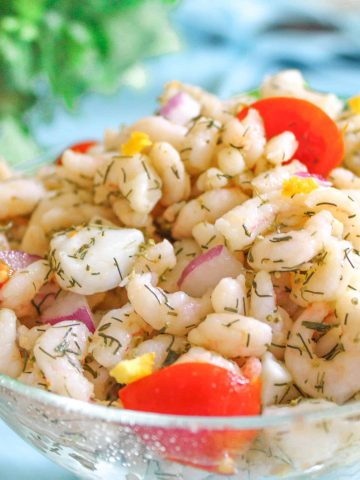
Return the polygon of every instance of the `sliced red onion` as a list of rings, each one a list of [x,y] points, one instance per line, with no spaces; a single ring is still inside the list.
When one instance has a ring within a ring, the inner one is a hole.
[[[22,251],[14,250],[0,250],[0,260],[8,265],[12,270],[16,271],[25,268],[32,263],[42,258],[36,255],[32,255]]]
[[[165,116],[167,116],[184,101],[184,94],[183,92],[179,92],[172,97],[171,97],[168,101],[160,110],[160,115]]]
[[[189,120],[199,115],[200,111],[200,105],[198,102],[185,92],[179,92],[172,96],[168,101],[159,111],[160,115],[175,123],[182,125],[186,124]]]
[[[220,245],[212,248],[206,252],[193,259],[186,267],[179,278],[178,285],[181,290],[190,295],[196,297],[201,297],[210,288],[214,288],[222,278],[229,277],[235,278],[245,270],[242,263],[232,256],[226,247]]]
[[[40,290],[33,300],[32,302],[35,307],[37,311],[40,315],[53,304],[61,291],[61,288],[54,282],[49,282],[42,286]]]
[[[70,320],[79,321],[85,324],[92,334],[95,330],[95,326],[91,310],[85,296],[76,294],[71,292],[63,292],[56,298],[55,302],[42,313],[41,318],[42,323],[48,323],[53,325],[66,320]]]
[[[332,183],[324,178],[324,177],[318,174],[312,174],[308,172],[296,172],[295,175],[304,178],[313,178],[317,180],[323,186],[332,186]]]

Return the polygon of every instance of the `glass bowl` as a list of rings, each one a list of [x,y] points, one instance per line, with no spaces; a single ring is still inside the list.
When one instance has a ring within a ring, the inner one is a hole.
[[[349,478],[351,474],[356,479],[360,470],[360,401],[343,406],[335,407],[315,401],[287,408],[281,413],[250,417],[190,417],[144,413],[87,403],[56,395],[21,383],[4,375],[0,375],[0,417],[20,436],[53,461],[85,479],[112,480],[201,480],[242,479],[253,480],[283,478],[321,478],[323,474],[334,471],[334,479]],[[229,460],[236,452],[227,448],[225,435],[253,431],[255,437],[250,446],[241,452],[234,463]],[[212,454],[207,457],[203,439],[216,438],[223,459],[220,466],[218,458],[215,463]],[[191,464],[203,465],[195,469]],[[214,472],[219,468],[221,473]]]
[[[360,478],[360,401],[341,406],[315,400],[301,403],[295,407],[273,410],[262,416],[246,417],[191,417],[145,413],[119,409],[80,401],[64,397],[29,386],[0,373],[0,417],[21,437],[51,460],[84,479],[119,480],[216,480],[309,479],[322,478],[327,480]],[[16,169],[29,173],[53,161],[65,147],[60,144],[31,162],[15,165]],[[244,446],[244,436],[253,439]],[[234,442],[234,438],[241,438],[241,442]]]

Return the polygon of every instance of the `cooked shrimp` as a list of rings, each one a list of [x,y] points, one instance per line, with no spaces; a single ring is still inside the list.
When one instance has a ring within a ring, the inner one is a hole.
[[[265,150],[265,157],[271,164],[276,165],[286,162],[292,158],[296,151],[298,147],[298,142],[293,132],[289,131],[284,131],[284,132],[271,138],[267,143]]]
[[[224,357],[213,351],[207,350],[201,347],[193,347],[177,359],[176,364],[180,363],[197,362],[211,363],[212,364],[228,370],[236,374],[240,374],[240,368],[234,361],[226,359]]]
[[[173,227],[172,233],[175,238],[187,238],[191,237],[193,227],[201,222],[214,222],[219,216],[223,215],[234,207],[244,202],[248,197],[238,189],[234,188],[227,189],[216,189],[205,192],[195,199],[191,200],[180,210]]]
[[[122,360],[129,349],[132,342],[135,336],[141,339],[147,331],[151,330],[134,310],[134,309],[129,303],[119,309],[111,310],[103,316],[95,332],[89,347],[89,351],[99,364],[107,368],[113,368],[118,362]]]
[[[18,329],[18,343],[21,348],[30,352],[32,351],[37,340],[50,326],[48,323],[44,325],[39,325],[29,328],[24,325],[20,325]]]
[[[225,247],[226,242],[225,238],[219,233],[214,225],[210,223],[206,222],[201,222],[194,226],[192,231],[192,235],[202,250],[204,251],[218,245],[224,245]],[[241,253],[240,251],[236,253]]]
[[[320,302],[311,305],[303,312],[293,325],[285,352],[285,363],[295,382],[303,392],[315,398],[325,398],[342,404],[360,390],[360,380],[357,369],[360,361],[360,349],[354,339],[345,334],[339,338],[338,342],[326,356],[319,358],[316,352],[316,344],[313,338],[314,332],[321,328],[322,322],[332,311],[326,303]],[[358,335],[360,339],[360,330],[358,326]]]
[[[242,173],[246,169],[246,165],[243,156],[237,147],[231,145],[227,147],[226,146],[219,149],[217,155],[217,162],[219,166],[220,170],[223,175],[227,177],[233,177]]]
[[[264,323],[251,317],[246,317],[238,314],[228,313],[218,313],[207,315],[206,319],[189,333],[188,338],[191,343],[216,352],[226,357],[231,358],[251,356],[261,356],[270,344],[272,335],[271,327]]]
[[[346,350],[350,350],[357,349],[360,339],[360,276],[359,271],[354,269],[348,285],[345,290],[337,299],[335,306],[336,321],[332,321],[334,325],[339,324],[342,329],[342,333],[341,342]]]
[[[118,134],[117,143],[117,147],[124,143],[129,139],[132,132],[139,131],[148,134],[152,142],[166,142],[170,144],[179,151],[185,135],[187,131],[186,127],[175,124],[160,116],[148,116],[150,117],[145,117],[139,120],[130,126],[124,129]]]
[[[31,301],[36,295],[45,282],[49,274],[49,265],[47,261],[42,260],[38,260],[29,265],[25,268],[17,271],[3,287],[0,292],[0,302],[3,307],[14,309],[16,313],[23,314],[29,307]]]
[[[242,205],[236,206],[215,221],[215,227],[225,238],[230,249],[234,251],[243,249],[252,244],[256,237],[270,227],[274,221],[278,209],[277,205],[269,202],[267,198],[255,197],[245,201]],[[221,214],[219,211],[218,218]]]
[[[181,354],[183,352],[189,347],[186,338],[168,334],[160,334],[142,342],[131,352],[137,357],[149,353],[155,353],[154,370],[157,370],[163,366],[167,366],[175,362]]]
[[[242,151],[247,167],[251,169],[256,164],[257,160],[261,159],[264,152],[266,141],[263,121],[257,110],[251,108],[244,120],[241,121],[244,131],[241,139],[234,142],[237,147],[241,142],[243,146]]]
[[[210,167],[214,152],[219,136],[219,132],[221,125],[219,122],[213,119],[204,117],[200,117],[199,119],[194,120],[185,137],[184,136],[181,148],[182,158],[187,171],[191,174],[199,174],[206,170]]]
[[[85,356],[89,332],[87,328],[83,323],[74,321],[63,321],[51,327],[36,341],[33,352],[36,361],[39,367],[44,374],[50,391],[81,400],[89,401],[92,398],[94,386],[84,376],[81,363]]]
[[[145,214],[149,213],[161,198],[161,193],[162,181],[153,167],[148,156],[140,154],[136,154],[130,157],[128,156],[115,156],[107,161],[97,172],[94,179],[95,197],[96,203],[111,203],[114,199],[121,198],[127,201],[131,209],[139,213]]]
[[[356,175],[350,170],[345,168],[339,167],[334,169],[330,172],[329,179],[333,184],[334,187],[340,189],[360,189],[360,178]]]
[[[116,384],[115,380],[109,375],[108,369],[99,364],[99,363],[90,356],[85,358],[83,366],[84,375],[87,380],[93,384],[94,388],[94,395],[96,399],[100,400],[109,400],[109,395],[114,388]]]
[[[276,304],[276,297],[270,274],[264,271],[260,271],[255,276],[252,285],[250,301],[250,314],[251,316],[268,324],[272,330],[272,339],[270,349],[278,359],[284,358],[284,351],[288,335],[292,325],[292,322],[287,312]]]
[[[0,337],[2,342],[0,352],[0,373],[16,378],[22,370],[23,364],[19,349],[16,342],[17,333],[16,330],[16,325],[17,319],[15,313],[11,310],[3,307],[0,311]]]
[[[296,160],[294,160],[287,165],[276,166],[275,168],[269,169],[265,172],[258,175],[251,180],[251,184],[257,193],[260,194],[267,193],[276,190],[281,190],[283,185],[284,180],[288,180],[293,174],[300,172],[307,172],[305,165],[300,162]]]
[[[47,382],[45,377],[38,365],[33,359],[25,357],[24,361],[24,365],[22,373],[16,379],[28,385],[34,386],[41,389],[47,390]]]
[[[60,176],[68,179],[78,185],[87,188],[92,187],[93,178],[97,169],[99,169],[106,160],[103,155],[93,155],[76,152],[70,149],[66,149],[62,155],[61,160],[62,166],[58,167]]]
[[[261,359],[262,363],[262,404],[265,406],[281,403],[288,394],[291,388],[292,383],[292,379],[291,375],[283,363],[276,359],[271,352],[265,352]]]
[[[173,244],[176,259],[176,263],[174,267],[164,272],[159,279],[159,286],[163,289],[168,292],[174,292],[179,289],[177,283],[180,277],[183,270],[195,257],[201,253],[201,251],[199,247],[195,241],[191,239],[185,239],[177,241]]]
[[[246,315],[248,311],[248,301],[244,275],[240,274],[236,279],[228,277],[222,279],[213,290],[211,296],[211,300],[213,308],[216,313],[237,313],[242,315]]]
[[[164,142],[160,142],[153,145],[149,155],[154,167],[162,179],[163,185],[161,204],[165,206],[168,206],[180,201],[187,199],[190,193],[190,179],[178,152],[174,147],[169,144]]]
[[[299,421],[294,422],[291,428],[287,425],[280,426],[275,428],[264,429],[265,450],[275,456],[279,455],[279,458],[283,459],[287,467],[291,466],[301,471],[317,465],[321,465],[328,461],[330,462],[335,458],[353,436],[353,427],[346,426],[346,420],[341,418],[331,419],[325,421],[321,420],[317,422],[301,421],[300,418],[306,418],[308,412],[318,411],[320,412],[330,408],[334,408],[337,405],[329,401],[316,399],[308,399],[301,401],[294,409],[294,405],[274,405],[264,409],[264,414],[272,417],[292,415],[296,412],[299,416]]]
[[[223,172],[217,168],[213,167],[207,170],[201,174],[198,178],[196,182],[196,188],[201,192],[221,188],[227,187],[229,183],[229,179],[227,175],[223,174]]]
[[[263,97],[282,96],[296,97],[305,99],[315,104],[326,112],[330,117],[335,118],[343,108],[343,102],[334,94],[326,94],[314,91],[308,88],[304,79],[300,71],[293,69],[287,69],[279,72],[273,75],[266,77],[261,86],[260,90]]]
[[[273,233],[262,238],[256,241],[251,249],[247,260],[253,269],[269,271],[298,269],[300,266],[304,269],[304,264],[309,261],[322,250],[324,241],[330,237],[332,229],[331,223],[333,218],[329,212],[324,211],[315,215],[307,221],[303,229],[291,231],[284,233]]]
[[[323,251],[318,257],[313,260],[312,266],[309,270],[296,272],[293,276],[292,281],[292,289],[290,297],[294,302],[301,306],[305,307],[313,302],[322,301],[333,301],[341,295],[345,289],[349,281],[353,269],[349,255],[352,249],[351,243],[346,241],[339,241],[333,238],[330,238],[324,242]]]
[[[112,289],[119,285],[130,272],[134,262],[134,256],[137,252],[144,239],[142,232],[135,229],[115,228],[99,225],[89,225],[85,227],[74,228],[69,231],[60,232],[51,239],[49,259],[57,281],[62,288],[76,293],[88,295]]]
[[[338,220],[343,224],[343,234],[345,239],[351,242],[354,248],[360,249],[360,216],[358,215],[360,203],[359,196],[359,191],[355,190],[340,190],[333,188],[319,188],[310,193],[305,200],[306,207],[314,212],[318,212],[324,209],[330,212]]]
[[[137,212],[131,208],[129,204],[126,199],[116,199],[112,205],[113,210],[115,214],[121,222],[125,225],[129,227],[139,228],[143,228],[151,224],[151,218],[149,214],[145,212]]]
[[[20,215],[28,215],[33,211],[37,204],[45,194],[45,191],[41,183],[35,179],[27,178],[10,178],[0,182],[0,218],[1,220]]]
[[[291,318],[297,318],[298,315],[302,310],[300,306],[293,302],[290,296],[292,287],[292,279],[293,275],[292,272],[279,272],[277,271],[272,274],[272,281],[276,297],[276,302],[278,306],[282,308],[288,313]]]
[[[173,245],[166,239],[158,243],[151,242],[140,247],[137,257],[133,266],[133,270],[137,273],[145,273],[150,272],[160,277],[166,272],[174,268],[176,264],[176,258]]]
[[[47,193],[46,197],[41,200],[36,207],[29,223],[29,227],[37,227],[42,230],[45,234],[51,234],[56,231],[70,227],[73,225],[89,222],[91,218],[97,215],[112,220],[114,217],[110,209],[105,207],[93,204],[93,197],[87,190],[80,189],[64,189],[54,192]],[[26,238],[27,232],[23,241],[23,245],[30,245]]]
[[[127,286],[127,291],[130,302],[136,311],[149,325],[156,330],[164,330],[165,333],[182,336],[187,334],[191,328],[197,325],[211,310],[210,298],[208,294],[201,298],[193,298],[181,291],[173,293],[167,293],[160,288],[152,285],[151,280],[151,273],[140,275],[135,275],[129,282]]]

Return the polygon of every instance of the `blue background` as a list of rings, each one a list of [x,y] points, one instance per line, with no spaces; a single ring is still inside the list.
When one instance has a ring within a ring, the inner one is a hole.
[[[257,86],[265,74],[285,68],[300,68],[311,86],[347,96],[360,92],[360,29],[359,12],[338,11],[322,6],[325,2],[304,2],[276,0],[199,0],[184,0],[173,14],[173,22],[183,41],[184,47],[180,52],[148,61],[144,68],[134,72],[132,81],[138,88],[124,87],[110,98],[92,94],[84,98],[76,112],[71,114],[58,105],[53,122],[45,124],[34,114],[32,118],[36,138],[44,147],[72,142],[84,138],[99,138],[105,127],[116,127],[124,122],[130,122],[141,116],[152,112],[155,108],[155,100],[164,82],[175,79],[200,85],[224,97],[245,90],[250,90]],[[51,463],[27,445],[0,422],[0,480],[73,480],[75,477]]]

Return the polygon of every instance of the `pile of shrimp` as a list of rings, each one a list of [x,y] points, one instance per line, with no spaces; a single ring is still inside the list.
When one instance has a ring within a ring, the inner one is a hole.
[[[284,71],[263,80],[259,97],[290,96],[309,99],[335,120],[343,133],[346,153],[343,166],[334,169],[326,182],[319,181],[314,190],[285,197],[282,185],[299,172],[307,172],[306,166],[293,157],[298,145],[294,134],[286,131],[267,142],[261,116],[253,108],[241,122],[236,115],[255,99],[245,94],[224,101],[196,87],[175,82],[166,85],[160,100],[160,108],[181,94],[182,108],[174,115],[159,114],[146,117],[118,131],[106,130],[104,140],[82,153],[69,149],[63,152],[60,163],[44,166],[31,178],[11,171],[3,160],[0,166],[0,249],[19,250],[35,256],[35,261],[13,273],[0,289],[0,372],[30,385],[77,399],[121,406],[116,400],[119,387],[110,372],[121,361],[155,353],[154,371],[178,362],[210,362],[240,374],[252,369],[262,376],[262,406],[289,404],[299,398],[322,398],[342,405],[360,391],[360,378],[356,368],[360,363],[360,121],[336,96],[309,90],[298,71]],[[221,244],[241,269],[197,296],[182,291],[177,284],[182,272],[193,259]],[[69,293],[85,297],[93,317],[95,332],[90,332],[87,324],[69,318],[52,325],[43,320],[44,312],[59,296]]]

